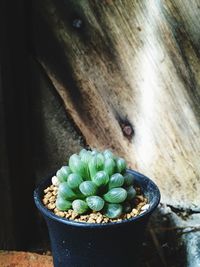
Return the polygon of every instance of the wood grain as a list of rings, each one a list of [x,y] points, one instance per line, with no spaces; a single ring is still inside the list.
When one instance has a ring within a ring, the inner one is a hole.
[[[200,150],[200,67],[200,4],[198,0],[133,1],[129,0],[125,1],[118,0],[108,1],[59,1],[46,0],[34,2],[34,45],[38,60],[48,75],[60,95],[67,110],[81,131],[89,145],[101,149],[109,147],[129,161],[130,166],[151,177],[160,186],[163,202],[181,208],[189,208],[196,211],[200,211],[200,166],[199,162]]]
[[[1,251],[0,254],[0,266],[3,267],[53,267],[53,261],[52,256],[46,255],[40,255],[35,253],[16,251]]]

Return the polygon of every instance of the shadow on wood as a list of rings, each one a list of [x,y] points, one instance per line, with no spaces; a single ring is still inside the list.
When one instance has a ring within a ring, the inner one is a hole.
[[[200,149],[200,104],[200,51],[199,47],[200,29],[200,7],[197,0],[190,1],[170,0],[152,2],[148,0],[140,1],[80,1],[76,3],[72,1],[55,2],[51,0],[34,1],[34,44],[38,61],[43,67],[63,101],[65,108],[81,131],[89,145],[101,149],[109,147],[126,158],[132,167],[153,178],[158,184],[162,192],[162,201],[175,207],[186,208],[199,211],[200,201],[198,194],[200,187],[200,167],[199,163]]]

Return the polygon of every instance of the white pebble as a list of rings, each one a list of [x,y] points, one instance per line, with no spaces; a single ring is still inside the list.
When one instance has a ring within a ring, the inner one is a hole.
[[[59,181],[57,177],[55,176],[53,176],[52,179],[52,184],[56,186],[60,185],[59,184]]]
[[[142,211],[146,211],[149,207],[149,204],[145,204],[141,209]]]
[[[140,215],[144,213],[146,210],[141,210],[140,214],[139,212]]]

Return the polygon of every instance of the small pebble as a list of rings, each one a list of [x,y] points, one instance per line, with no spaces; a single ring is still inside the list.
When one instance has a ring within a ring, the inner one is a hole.
[[[49,203],[47,206],[48,209],[53,210],[55,207],[55,203]]]
[[[97,223],[101,223],[103,219],[103,218],[99,216],[96,221]]]
[[[72,211],[71,218],[73,220],[78,216],[78,215],[79,214],[74,211]]]
[[[68,213],[71,217],[73,210],[69,209],[68,212]]]
[[[44,198],[43,200],[43,204],[46,205],[49,203],[49,199],[48,198]]]
[[[65,216],[64,212],[60,211],[58,212],[58,216],[63,217]]]
[[[91,223],[95,223],[96,221],[92,218],[88,218],[90,219],[86,222]]]
[[[57,177],[55,176],[53,176],[52,179],[52,183],[54,186],[58,186],[59,185],[59,181]]]
[[[144,202],[140,202],[137,206],[137,209],[140,210],[141,210],[141,208],[146,204]]]
[[[51,196],[49,199],[49,202],[55,202],[56,200],[55,196]]]
[[[97,215],[94,213],[92,213],[90,217],[90,218],[95,219],[96,219]]]
[[[102,220],[106,223],[109,222],[109,218],[106,218],[106,217]]]
[[[145,204],[145,205],[141,207],[142,212],[144,209],[145,211],[149,208],[149,204]]]
[[[46,196],[44,197],[49,199],[52,195],[52,194],[53,193],[49,192],[45,195]]]
[[[144,210],[140,211],[139,215],[140,214],[142,214],[147,210]]]
[[[144,197],[142,195],[138,195],[137,197],[140,201],[144,201]]]
[[[45,189],[44,192],[45,194],[50,191],[50,188],[49,187]]]
[[[130,219],[132,217],[131,214],[127,214],[127,218]]]
[[[134,208],[134,210],[133,208],[131,212],[133,215],[137,215],[138,214],[138,210]]]

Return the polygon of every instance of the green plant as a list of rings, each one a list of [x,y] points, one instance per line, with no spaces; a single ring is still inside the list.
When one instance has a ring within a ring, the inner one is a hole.
[[[66,211],[71,208],[79,214],[83,214],[90,211],[100,211],[108,217],[111,218],[118,218],[123,213],[129,212],[131,209],[131,202],[136,194],[133,184],[134,180],[134,176],[126,171],[126,163],[124,159],[116,156],[110,151],[106,150],[103,152],[99,152],[95,150],[92,151],[84,149],[78,154],[73,154],[69,159],[68,166],[63,166],[56,174],[59,183],[57,199],[56,200],[56,208],[62,211]]]

